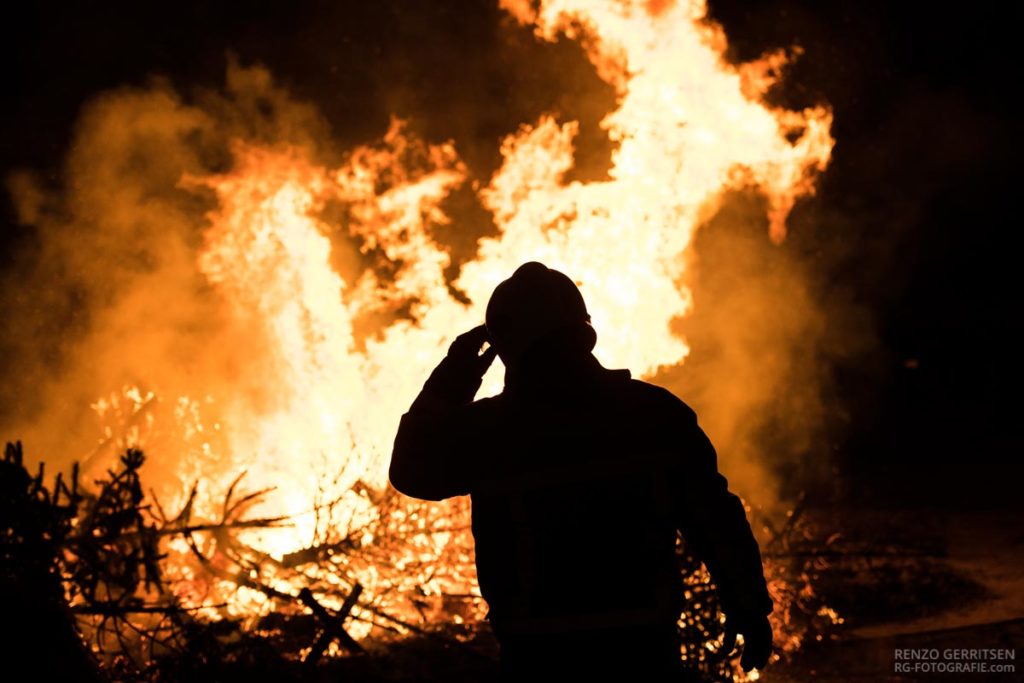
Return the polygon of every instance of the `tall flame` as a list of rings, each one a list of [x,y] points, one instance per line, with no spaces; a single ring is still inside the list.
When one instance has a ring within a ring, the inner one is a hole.
[[[725,38],[721,28],[707,20],[704,2],[546,0],[537,7],[521,0],[502,0],[502,6],[546,41],[563,34],[581,41],[597,73],[615,89],[618,104],[600,124],[616,146],[605,179],[570,180],[578,123],[545,115],[501,141],[502,165],[477,196],[493,216],[496,234],[480,240],[474,258],[461,264],[452,282],[450,248],[436,239],[437,228],[454,222],[442,209],[448,195],[471,180],[453,144],[430,145],[417,140],[395,119],[381,143],[353,150],[338,168],[320,165],[302,148],[235,143],[233,169],[221,175],[186,178],[186,186],[211,190],[217,198],[197,264],[226,307],[230,322],[245,340],[246,389],[217,398],[220,471],[202,473],[229,481],[244,467],[250,486],[275,488],[265,513],[292,515],[296,526],[259,534],[260,549],[277,557],[309,546],[320,522],[310,507],[325,496],[341,499],[357,487],[383,488],[391,445],[400,418],[455,335],[480,323],[490,292],[521,263],[537,259],[578,281],[599,335],[596,353],[605,365],[630,368],[639,377],[683,362],[690,349],[670,326],[692,308],[687,281],[688,254],[698,225],[715,211],[727,190],[753,187],[767,199],[771,237],[782,240],[788,213],[798,198],[812,192],[814,177],[829,164],[831,114],[822,106],[797,112],[770,107],[763,98],[787,58],[779,52],[738,68],[724,60]],[[412,537],[413,553],[437,556],[446,542],[466,544],[465,533]],[[331,244],[355,243],[361,264],[339,269]],[[350,515],[372,514],[369,498],[351,495]],[[501,389],[497,366],[485,379],[485,393]],[[408,524],[425,530],[425,520],[409,515]],[[464,503],[441,509],[465,516]],[[183,397],[182,407],[199,405]]]

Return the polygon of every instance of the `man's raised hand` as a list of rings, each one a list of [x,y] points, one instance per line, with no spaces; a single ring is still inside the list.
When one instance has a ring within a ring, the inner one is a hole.
[[[489,342],[489,336],[485,325],[480,325],[458,336],[449,347],[448,357],[453,359],[458,365],[474,372],[477,378],[482,378],[496,357],[497,352],[493,345],[489,345],[486,349],[481,352],[484,344]]]

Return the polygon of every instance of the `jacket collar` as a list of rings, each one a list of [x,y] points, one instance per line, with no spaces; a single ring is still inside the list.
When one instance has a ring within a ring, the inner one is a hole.
[[[583,393],[590,391],[603,380],[612,379],[630,379],[630,370],[610,370],[603,367],[593,354],[588,352],[584,354],[544,356],[532,359],[529,363],[505,369],[505,393],[513,396],[550,394]]]

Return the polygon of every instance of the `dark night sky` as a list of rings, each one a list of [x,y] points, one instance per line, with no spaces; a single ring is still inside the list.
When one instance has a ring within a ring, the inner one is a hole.
[[[854,481],[869,484],[882,474],[899,484],[911,466],[949,480],[960,479],[964,463],[986,463],[977,488],[982,491],[997,463],[1015,463],[1020,452],[1015,395],[1020,384],[1016,278],[1019,256],[1012,246],[1017,120],[1008,102],[1019,81],[1011,53],[1021,17],[1007,13],[983,15],[976,5],[959,12],[924,3],[775,1],[711,3],[711,15],[723,23],[736,58],[748,59],[769,48],[799,44],[805,51],[778,97],[792,106],[827,101],[835,110],[836,154],[815,200],[799,205],[791,220],[793,246],[819,262],[816,277],[819,294],[830,307],[861,315],[876,341],[871,348],[833,363],[838,397],[850,415],[842,447]],[[3,168],[32,167],[55,179],[80,107],[99,91],[164,75],[181,91],[220,84],[228,49],[245,63],[262,62],[297,96],[317,103],[342,144],[367,141],[383,132],[389,113],[416,114],[415,129],[430,139],[463,141],[460,151],[475,175],[486,178],[498,160],[496,140],[543,111],[555,109],[582,121],[585,141],[610,94],[594,77],[581,78],[582,55],[570,44],[545,47],[544,59],[520,60],[534,48],[527,32],[501,31],[500,12],[489,3],[381,2],[283,2],[213,3],[186,0],[176,3],[33,3],[17,19],[3,24],[7,99],[0,115]],[[16,225],[5,197],[2,246],[6,264],[31,235]],[[592,140],[598,165],[604,147]],[[479,107],[482,97],[498,106]]]

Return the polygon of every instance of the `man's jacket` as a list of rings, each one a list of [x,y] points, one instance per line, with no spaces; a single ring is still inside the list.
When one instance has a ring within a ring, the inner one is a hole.
[[[705,563],[717,585],[723,612],[738,619],[772,612],[758,548],[739,498],[728,491],[726,479],[718,472],[716,453],[690,408],[667,390],[630,378],[629,372],[606,370],[589,354],[583,361],[506,376],[505,392],[495,397],[472,401],[480,380],[465,381],[447,358],[435,371],[401,423],[394,446],[389,478],[397,491],[429,501],[470,494],[479,582],[498,638],[508,635],[548,635],[601,627],[624,628],[676,623],[682,607],[682,588],[675,553],[677,531],[681,531],[689,548]]]

